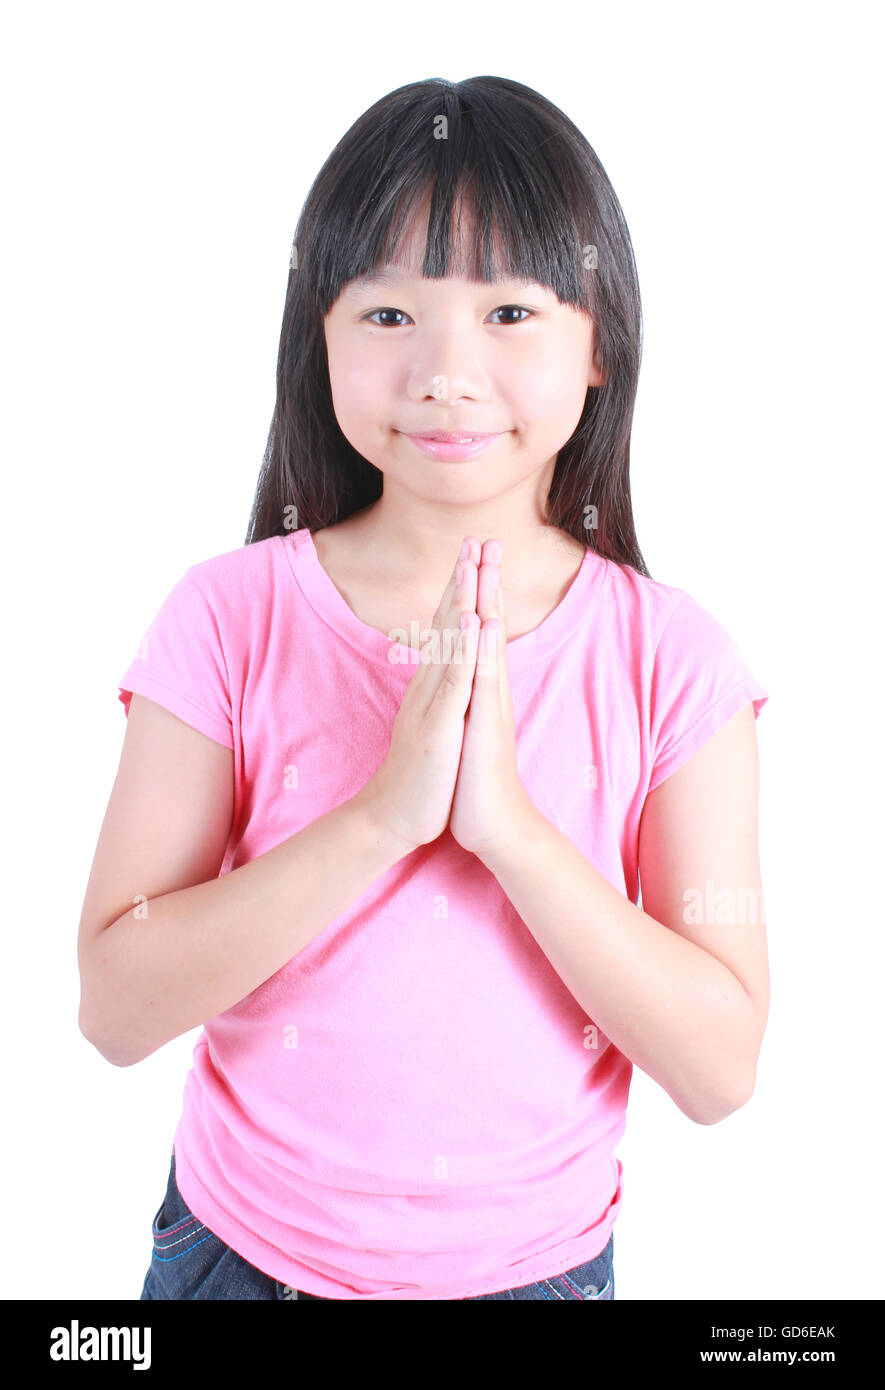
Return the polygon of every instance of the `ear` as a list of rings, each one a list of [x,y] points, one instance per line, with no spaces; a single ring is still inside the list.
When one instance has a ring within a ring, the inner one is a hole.
[[[590,343],[588,353],[588,386],[594,387],[605,384],[607,380],[607,374],[603,366],[601,349],[598,343],[597,327],[595,321],[591,320]]]

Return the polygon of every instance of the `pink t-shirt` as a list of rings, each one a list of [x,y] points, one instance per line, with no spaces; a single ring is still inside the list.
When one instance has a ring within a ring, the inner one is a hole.
[[[195,1046],[174,1143],[178,1186],[196,1216],[260,1271],[306,1292],[339,1299],[457,1299],[532,1283],[592,1259],[605,1248],[623,1200],[622,1164],[614,1152],[625,1130],[632,1063],[604,1036],[570,993],[491,873],[446,832],[398,862],[267,981],[203,1027]],[[119,688],[128,715],[130,691],[149,697],[234,753],[235,818],[220,875],[256,858],[357,793],[385,758],[395,713],[417,666],[404,649],[358,618],[320,565],[310,530],[300,529],[191,565],[164,600]],[[533,801],[619,891],[638,903],[638,827],[645,797],[751,700],[757,717],[767,697],[724,628],[687,594],[588,552],[564,599],[537,628],[506,644],[520,775]]]

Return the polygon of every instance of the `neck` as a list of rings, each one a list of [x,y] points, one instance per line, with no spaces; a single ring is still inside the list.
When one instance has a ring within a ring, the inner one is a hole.
[[[539,568],[547,561],[553,563],[569,556],[580,560],[581,544],[565,533],[545,523],[539,513],[509,514],[498,498],[481,507],[442,509],[437,505],[413,508],[407,516],[382,498],[347,521],[358,537],[361,554],[374,570],[407,587],[417,585],[431,593],[442,592],[455,565],[464,536],[473,536],[481,543],[495,537],[503,547],[502,582],[514,593],[537,582]]]

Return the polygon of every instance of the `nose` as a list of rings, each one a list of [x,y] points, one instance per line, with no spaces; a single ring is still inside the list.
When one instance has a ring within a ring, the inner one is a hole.
[[[410,360],[407,388],[408,399],[418,402],[430,400],[453,402],[463,399],[483,400],[489,395],[489,384],[479,341],[480,330],[469,326],[448,325],[421,332],[410,339]]]

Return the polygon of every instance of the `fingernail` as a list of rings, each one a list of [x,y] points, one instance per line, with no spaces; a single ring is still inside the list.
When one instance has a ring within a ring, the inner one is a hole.
[[[468,558],[469,550],[469,541],[465,538],[462,542],[461,549],[459,553],[459,557],[461,560]]]
[[[463,565],[459,560],[456,566],[456,583],[460,585],[463,581],[464,572]]]

